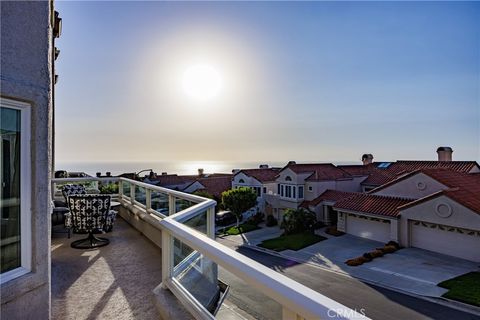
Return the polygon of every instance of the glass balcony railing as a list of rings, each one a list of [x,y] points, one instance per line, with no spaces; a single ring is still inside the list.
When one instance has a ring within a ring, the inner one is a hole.
[[[146,222],[154,225],[161,234],[162,258],[162,287],[171,291],[192,315],[198,319],[213,319],[221,301],[222,284],[218,279],[218,266],[248,284],[251,288],[275,301],[281,306],[282,319],[367,319],[364,316],[247,257],[215,241],[215,201],[213,200],[124,178],[117,178],[116,182],[119,186],[117,196],[124,209],[141,215]],[[55,189],[59,183],[67,183],[69,179],[53,179]],[[102,178],[89,178],[97,184],[102,184]]]

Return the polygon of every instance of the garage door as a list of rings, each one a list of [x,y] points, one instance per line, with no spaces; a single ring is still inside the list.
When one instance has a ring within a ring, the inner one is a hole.
[[[358,216],[348,215],[346,220],[346,232],[356,236],[378,241],[383,242],[388,242],[390,239],[390,222],[385,222],[365,219]]]
[[[473,261],[480,262],[480,237],[473,232],[473,235],[469,235],[467,230],[463,230],[461,234],[456,228],[448,232],[448,227],[424,223],[417,221],[410,221],[410,246],[420,248],[436,252],[461,258]]]

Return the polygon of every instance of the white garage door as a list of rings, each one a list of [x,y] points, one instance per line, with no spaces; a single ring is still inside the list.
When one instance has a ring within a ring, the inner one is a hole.
[[[418,221],[410,221],[410,244],[411,246],[461,258],[473,261],[480,262],[480,237],[477,235],[468,235],[466,232],[462,233],[456,231],[447,231],[444,226],[442,231],[438,226],[431,228],[432,224],[419,223]]]
[[[386,243],[390,240],[390,223],[385,223],[387,222],[369,220],[357,217],[357,216],[348,215],[346,221],[346,232],[353,235]]]

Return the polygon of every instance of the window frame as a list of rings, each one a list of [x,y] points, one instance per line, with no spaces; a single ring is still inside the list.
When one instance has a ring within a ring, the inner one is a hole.
[[[21,145],[20,150],[20,236],[20,266],[16,268],[1,274],[0,284],[3,284],[31,272],[32,268],[31,262],[32,250],[32,234],[31,221],[32,217],[31,206],[31,119],[31,104],[24,102],[0,97],[0,107],[14,109],[20,111],[20,141]]]
[[[304,186],[298,186],[298,197],[299,199],[303,199],[304,197]]]

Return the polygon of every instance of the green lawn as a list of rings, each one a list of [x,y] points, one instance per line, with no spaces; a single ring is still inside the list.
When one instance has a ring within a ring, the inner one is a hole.
[[[303,233],[288,235],[283,235],[277,238],[269,239],[262,242],[259,246],[276,251],[281,251],[289,249],[295,251],[311,245],[326,239],[325,237],[324,237],[307,232]]]
[[[437,285],[450,290],[442,296],[443,297],[459,301],[473,305],[480,306],[480,272],[471,272],[443,282]]]
[[[231,227],[226,230],[225,229],[225,234],[230,235],[236,235],[259,229],[261,228],[256,225],[249,224],[245,223],[242,223],[244,224],[240,224],[238,228],[235,226]]]

